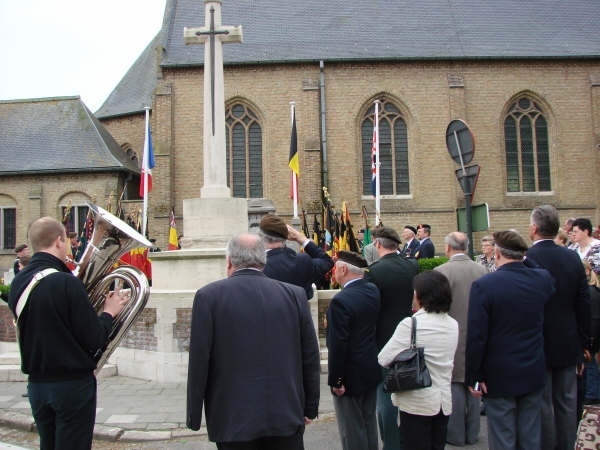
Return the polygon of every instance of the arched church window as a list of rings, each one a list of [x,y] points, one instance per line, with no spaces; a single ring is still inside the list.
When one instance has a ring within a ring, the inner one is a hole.
[[[0,195],[0,250],[13,249],[16,247],[16,204],[14,200],[8,196]]]
[[[530,192],[551,191],[548,132],[547,122],[538,104],[525,96],[518,99],[510,108],[504,122],[507,187],[507,192]]]
[[[408,150],[407,127],[399,109],[388,100],[383,99],[379,107],[379,150],[380,172],[380,195],[410,195],[408,157]],[[363,195],[372,195],[372,154],[375,105],[372,105],[363,118],[361,130],[362,142],[362,159]]]
[[[233,197],[248,198],[261,198],[263,194],[262,151],[262,130],[255,112],[249,107],[241,103],[234,103],[226,109],[226,116],[227,184],[231,188]]]

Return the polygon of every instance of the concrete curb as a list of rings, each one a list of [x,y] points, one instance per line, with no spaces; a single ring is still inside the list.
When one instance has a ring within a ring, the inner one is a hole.
[[[125,429],[118,427],[111,427],[101,424],[95,424],[93,434],[95,439],[107,441],[140,442],[138,441],[162,441],[182,437],[188,437],[206,435],[206,430],[203,426],[199,431],[190,430],[186,428],[178,428],[170,430],[145,430]],[[0,411],[0,424],[16,429],[32,432],[36,431],[35,422],[31,416],[23,414],[5,411]]]
[[[169,430],[144,430],[126,429],[119,427],[112,427],[101,424],[95,424],[93,435],[95,439],[107,441],[137,442],[148,441],[164,441],[178,438],[200,436],[208,435],[205,427],[201,427],[199,431],[194,431],[187,428],[176,428]],[[6,411],[0,411],[0,424],[8,426],[17,429],[32,432],[36,431],[35,423],[32,417],[24,414]],[[335,419],[335,413],[322,413],[314,422],[329,422]]]

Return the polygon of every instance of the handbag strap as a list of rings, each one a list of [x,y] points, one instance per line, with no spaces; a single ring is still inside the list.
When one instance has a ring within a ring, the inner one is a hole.
[[[413,316],[410,318],[412,319],[411,334],[411,348],[416,348],[416,333],[417,323],[416,319],[413,314]]]

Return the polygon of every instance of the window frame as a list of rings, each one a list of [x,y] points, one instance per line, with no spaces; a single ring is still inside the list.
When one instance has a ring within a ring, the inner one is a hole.
[[[225,113],[226,119],[226,161],[227,183],[231,190],[233,197],[242,198],[264,198],[263,129],[261,122],[255,108],[238,100],[227,105]]]
[[[550,152],[550,138],[549,121],[538,101],[527,95],[520,95],[512,102],[505,115],[502,123],[505,166],[505,186],[506,194],[514,196],[525,195],[552,195],[554,192],[552,188],[552,176]]]
[[[388,99],[382,98],[379,109],[379,142],[380,164],[385,160],[389,161],[388,167],[392,168],[382,170],[380,174],[380,194],[382,199],[412,199],[410,176],[410,162],[409,135],[408,125],[405,116],[395,102]],[[361,173],[362,177],[361,198],[364,200],[373,198],[370,186],[372,177],[371,164],[372,143],[375,114],[375,107],[373,104],[364,114],[360,123],[361,145]],[[390,185],[393,193],[386,193],[386,183]],[[382,156],[385,152],[389,152],[389,156]],[[403,185],[406,189],[401,193]],[[390,174],[385,176],[386,171]]]

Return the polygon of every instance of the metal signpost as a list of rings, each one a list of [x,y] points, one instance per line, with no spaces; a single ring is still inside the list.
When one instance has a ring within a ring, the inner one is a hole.
[[[465,196],[466,233],[469,239],[469,256],[473,258],[472,220],[471,205],[480,169],[480,165],[465,166],[470,163],[474,155],[475,148],[474,137],[468,125],[463,120],[457,119],[451,121],[446,130],[446,141],[448,152],[452,158],[461,168],[456,170],[455,173]]]

